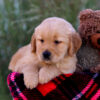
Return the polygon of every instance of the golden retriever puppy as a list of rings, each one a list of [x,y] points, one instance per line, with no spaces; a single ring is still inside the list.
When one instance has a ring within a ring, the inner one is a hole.
[[[70,23],[61,18],[56,17],[52,17],[44,20],[40,25],[36,27],[33,35],[31,39],[31,43],[19,49],[13,56],[9,65],[9,69],[16,72],[23,73],[24,77],[24,82],[26,86],[26,87],[31,89],[36,87],[38,84],[38,83],[42,84],[46,83],[54,78],[59,75],[63,73],[65,74],[69,73],[73,73],[75,71],[76,67],[77,60],[76,56],[76,52],[77,52],[81,45],[81,41],[80,37]]]

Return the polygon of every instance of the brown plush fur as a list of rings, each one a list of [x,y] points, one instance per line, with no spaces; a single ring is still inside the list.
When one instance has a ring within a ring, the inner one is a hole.
[[[98,68],[98,64],[100,63],[100,55],[99,51],[100,53],[99,49],[93,47],[94,44],[97,38],[97,36],[94,37],[93,35],[98,34],[100,33],[100,10],[98,10],[94,11],[90,9],[86,9],[86,10],[81,11],[79,15],[79,18],[80,24],[78,29],[80,34],[82,38],[83,43],[82,44],[81,49],[79,51],[77,55],[78,57],[78,62],[83,68],[84,69],[90,69],[95,72],[99,72],[100,70],[100,64]]]
[[[92,36],[90,35],[100,32],[100,10],[98,10],[94,11],[90,9],[86,9],[86,10],[81,11],[79,15],[80,23],[80,25],[78,29],[79,29],[79,32],[82,38],[88,39],[88,36]]]
[[[65,73],[73,73],[76,69],[77,58],[76,57],[76,53],[80,47],[81,45],[81,39],[79,35],[75,30],[70,23],[61,18],[53,17],[52,18],[48,18],[43,21],[39,26],[37,26],[31,40],[31,42],[30,44],[19,49],[12,58],[10,63],[9,65],[9,69],[13,71],[14,71],[25,74],[24,75],[24,82],[26,86],[26,87],[31,89],[36,87],[38,84],[39,83],[44,84],[42,83],[46,83],[60,74]],[[51,53],[49,61],[43,58],[43,54],[45,51],[49,51]]]

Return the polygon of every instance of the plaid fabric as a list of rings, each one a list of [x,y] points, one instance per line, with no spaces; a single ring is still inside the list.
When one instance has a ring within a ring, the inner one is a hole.
[[[100,100],[100,74],[96,73],[91,73],[87,71],[85,72],[70,74],[60,75],[60,76],[55,78],[55,79],[51,81],[46,84],[42,85],[38,85],[37,88],[30,90],[25,87],[23,80],[23,75],[15,72],[9,74],[7,80],[7,84],[8,82],[9,89],[14,100]]]

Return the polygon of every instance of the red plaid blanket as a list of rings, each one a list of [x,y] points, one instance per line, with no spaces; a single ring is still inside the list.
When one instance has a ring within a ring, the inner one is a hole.
[[[42,85],[38,85],[37,88],[30,90],[25,87],[23,80],[23,75],[15,72],[9,74],[7,80],[7,84],[8,82],[9,89],[14,100],[100,100],[100,74],[96,73],[91,73],[87,71],[88,72],[84,72],[71,74],[60,75],[60,76],[55,78],[55,79],[51,81],[46,84]]]

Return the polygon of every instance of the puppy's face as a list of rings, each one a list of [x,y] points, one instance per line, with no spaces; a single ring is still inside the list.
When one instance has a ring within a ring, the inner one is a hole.
[[[66,36],[63,34],[61,34],[57,32],[53,32],[52,30],[48,32],[49,31],[41,30],[40,34],[39,31],[37,34],[39,35],[36,35],[36,53],[38,56],[39,60],[44,62],[47,63],[55,63],[62,59],[66,53],[66,52],[68,48],[68,40],[67,36]]]
[[[67,34],[66,35],[67,31],[65,27],[64,29],[64,23],[60,23],[60,24],[59,26],[57,22],[56,24],[46,21],[48,22],[45,22],[41,24],[35,29],[35,33],[33,35],[31,43],[33,48],[33,52],[36,52],[36,56],[37,55],[39,60],[42,62],[50,64],[59,62],[61,60],[66,56],[70,56],[68,55],[73,52],[72,47],[73,46],[71,41],[72,41],[71,35]],[[77,42],[77,39],[76,40]]]

